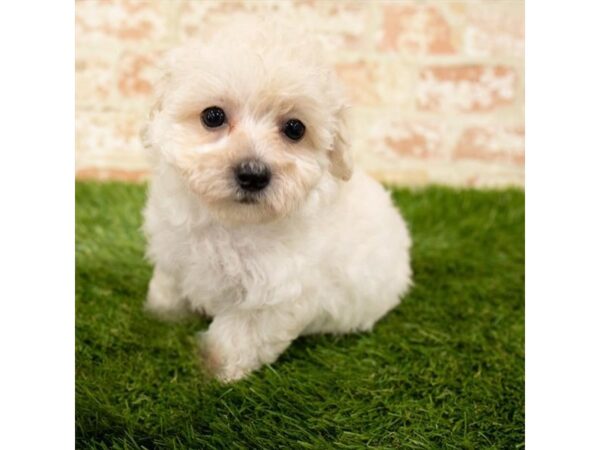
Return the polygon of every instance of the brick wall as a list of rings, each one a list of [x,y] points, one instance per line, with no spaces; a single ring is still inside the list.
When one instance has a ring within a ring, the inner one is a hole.
[[[165,51],[192,36],[208,35],[233,15],[291,15],[303,21],[326,38],[328,54],[353,100],[353,143],[357,163],[382,180],[399,184],[417,185],[437,183],[467,186],[524,185],[524,7],[522,1],[501,0],[463,1],[258,1],[115,1],[81,0],[76,2],[76,167],[78,178],[107,178],[133,180],[145,178],[148,168],[138,137],[140,127],[149,109],[157,62]]]

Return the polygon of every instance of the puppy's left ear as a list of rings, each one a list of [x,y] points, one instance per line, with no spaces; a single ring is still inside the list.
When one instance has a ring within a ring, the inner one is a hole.
[[[343,180],[347,181],[351,178],[353,170],[353,160],[348,139],[348,107],[342,106],[337,114],[337,122],[334,139],[333,146],[329,154],[330,166],[330,171],[334,176]]]

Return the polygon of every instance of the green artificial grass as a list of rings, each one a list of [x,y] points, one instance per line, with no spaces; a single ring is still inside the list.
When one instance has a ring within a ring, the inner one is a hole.
[[[446,448],[518,448],[524,446],[524,193],[519,190],[490,191],[456,190],[435,187],[421,190],[394,190],[393,194],[411,228],[414,244],[412,253],[415,285],[402,304],[379,322],[371,333],[342,336],[317,336],[298,339],[276,362],[236,384],[224,385],[203,379],[196,358],[194,334],[208,325],[203,319],[190,319],[182,323],[161,323],[141,310],[152,269],[145,260],[140,211],[145,200],[145,186],[121,184],[78,183],[76,190],[76,440],[78,448],[283,448],[400,448],[415,449]]]

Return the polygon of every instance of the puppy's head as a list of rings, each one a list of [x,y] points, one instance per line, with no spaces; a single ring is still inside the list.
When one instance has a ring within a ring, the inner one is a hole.
[[[332,73],[321,65],[314,45],[305,37],[263,22],[256,24],[237,25],[215,35],[209,42],[195,43],[174,51],[170,55],[165,74],[158,86],[158,98],[143,136],[145,144],[158,159],[174,167],[187,185],[219,219],[229,222],[263,222],[280,218],[301,207],[308,195],[322,180],[333,177],[342,180],[350,179],[352,164],[345,136],[345,101]]]

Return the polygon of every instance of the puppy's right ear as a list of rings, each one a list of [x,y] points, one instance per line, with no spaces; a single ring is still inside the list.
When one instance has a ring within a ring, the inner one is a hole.
[[[162,110],[165,96],[172,77],[172,69],[179,52],[177,49],[171,51],[164,56],[159,66],[160,76],[153,87],[153,93],[155,100],[151,107],[147,121],[142,127],[140,135],[143,146],[147,149],[151,150],[153,146],[153,140],[151,134],[151,130],[154,117]]]
[[[154,89],[155,100],[151,107],[148,118],[142,127],[140,134],[142,145],[148,150],[152,149],[153,145],[152,143],[151,128],[153,120],[156,114],[162,110],[165,91],[166,87],[168,74],[165,74],[155,85]]]

